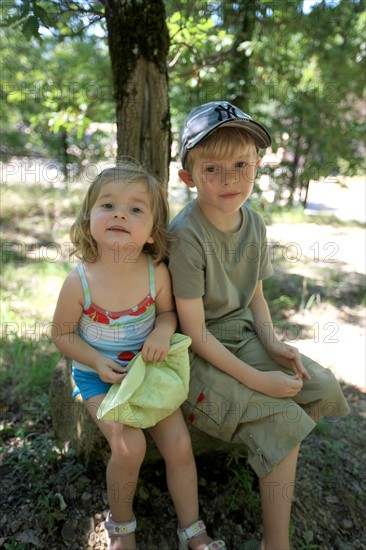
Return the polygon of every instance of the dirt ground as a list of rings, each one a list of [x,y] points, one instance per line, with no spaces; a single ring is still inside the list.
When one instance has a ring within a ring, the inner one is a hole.
[[[16,428],[12,436],[8,433],[8,442],[13,446],[1,470],[1,489],[0,548],[26,550],[36,548],[47,550],[106,550],[105,535],[102,526],[108,507],[105,486],[105,466],[97,461],[87,464],[73,456],[70,451],[61,456],[53,438],[50,418],[46,416],[35,422],[25,444],[18,434],[22,427],[22,421],[14,406],[7,415],[8,425]],[[365,523],[366,495],[364,440],[366,394],[349,384],[343,384],[343,390],[351,409],[351,416],[319,423],[317,427],[304,441],[300,450],[295,493],[292,510],[291,537],[293,550],[366,550],[366,527]],[[262,529],[257,480],[250,474],[244,457],[216,453],[197,458],[201,514],[211,534],[224,538],[229,550],[239,550],[243,541],[261,537]],[[163,462],[159,461],[153,464],[143,464],[134,504],[134,509],[138,524],[137,536],[140,550],[177,550],[175,512],[166,486]]]

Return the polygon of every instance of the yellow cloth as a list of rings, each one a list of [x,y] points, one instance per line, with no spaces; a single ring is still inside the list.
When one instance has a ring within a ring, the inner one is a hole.
[[[186,400],[189,389],[189,374],[190,370],[188,350],[192,340],[188,337],[176,332],[170,340],[170,349],[166,358],[163,362],[145,362],[142,358],[141,353],[137,354],[130,362],[127,368],[128,372],[121,384],[113,384],[100,405],[97,414],[98,419],[117,421],[138,428],[147,428],[153,426],[171,414]]]

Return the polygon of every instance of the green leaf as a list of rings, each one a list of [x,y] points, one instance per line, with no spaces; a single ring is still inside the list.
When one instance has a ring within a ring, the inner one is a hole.
[[[36,16],[39,20],[46,28],[53,27],[55,24],[57,20],[53,11],[52,15],[46,12],[46,10],[42,8],[42,7],[35,3],[33,7],[35,16]]]
[[[33,15],[29,17],[28,17],[24,23],[22,27],[22,31],[26,38],[29,39],[33,37],[39,37],[39,23],[37,18]]]

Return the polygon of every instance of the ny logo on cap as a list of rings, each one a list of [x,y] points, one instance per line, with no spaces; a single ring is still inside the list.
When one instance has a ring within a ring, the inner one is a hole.
[[[228,104],[226,108],[222,105],[220,105],[214,109],[218,114],[218,121],[220,121],[224,120],[223,115],[225,113],[227,119],[235,118],[235,119],[239,118],[237,114],[236,113],[235,109],[232,105]]]

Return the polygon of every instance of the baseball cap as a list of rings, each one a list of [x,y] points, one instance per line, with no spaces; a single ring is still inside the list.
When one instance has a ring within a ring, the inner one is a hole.
[[[265,149],[271,145],[271,137],[267,130],[262,125],[255,121],[247,114],[227,101],[214,101],[202,105],[192,110],[187,117],[180,136],[180,157],[183,168],[187,153],[201,142],[218,128],[224,125],[228,126],[241,128],[250,134],[258,148]]]

